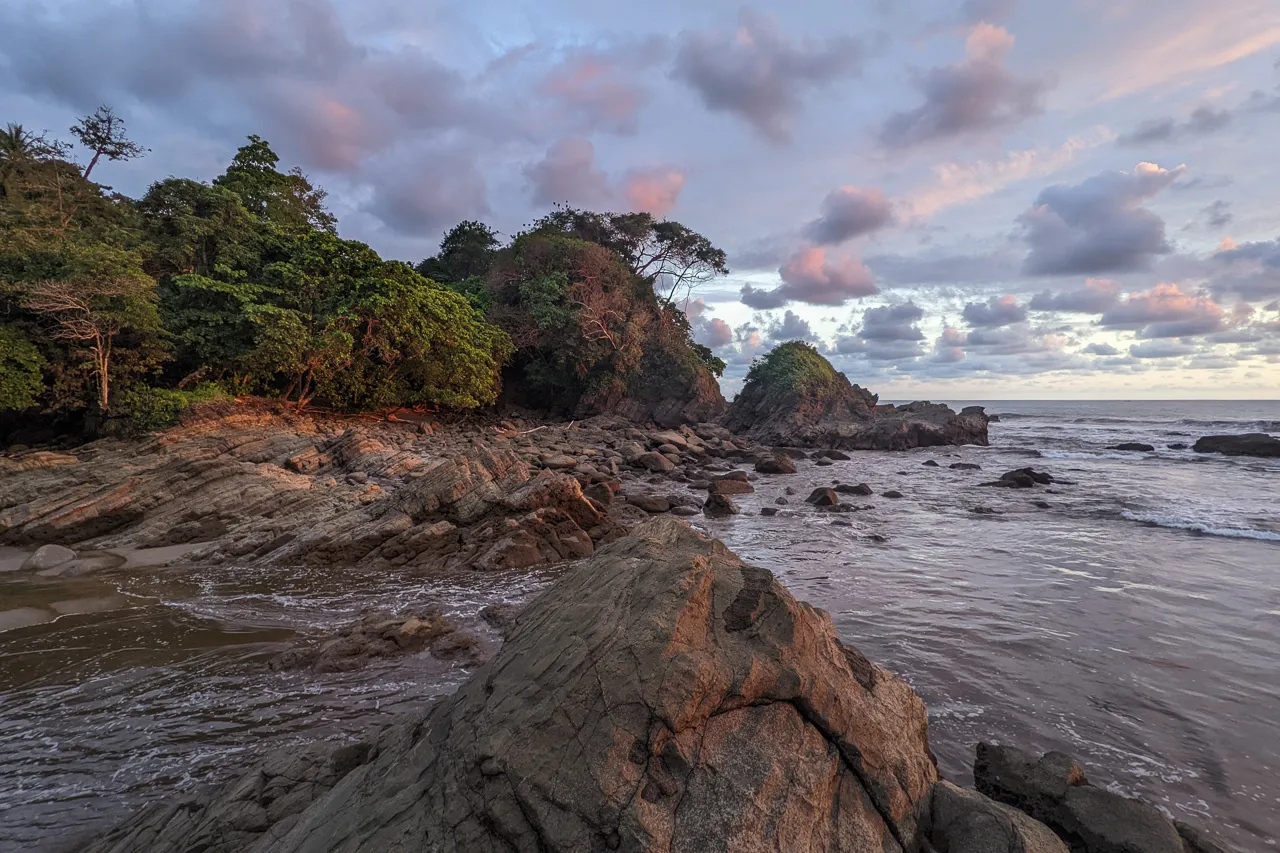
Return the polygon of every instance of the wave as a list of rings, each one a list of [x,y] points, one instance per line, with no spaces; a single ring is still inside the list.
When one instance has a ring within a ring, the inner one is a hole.
[[[1150,458],[1154,454],[1129,451],[1112,451],[1100,450],[1096,451],[1052,450],[1041,450],[1040,454],[1043,458],[1067,460],[1104,460],[1131,461],[1135,462]]]
[[[1206,535],[1267,541],[1280,542],[1280,532],[1253,529],[1218,526],[1214,523],[1190,520],[1174,516],[1168,516],[1152,512],[1135,512],[1126,510],[1121,513],[1127,520],[1164,528],[1185,530]]]

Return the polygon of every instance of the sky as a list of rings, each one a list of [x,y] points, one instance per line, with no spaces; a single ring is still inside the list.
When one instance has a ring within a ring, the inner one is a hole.
[[[854,381],[890,399],[1280,398],[1280,2],[1259,0],[796,0],[783,4],[666,0],[632,4],[579,0],[433,2],[428,0],[0,0],[0,120],[61,135],[80,116],[109,103],[150,153],[144,160],[99,166],[95,177],[134,197],[167,174],[212,179],[249,134],[259,134],[325,189],[343,235],[411,263],[433,254],[444,231],[462,219],[481,219],[509,237],[558,202],[601,210],[644,210],[685,223],[727,251],[731,274],[699,289],[687,306],[698,339],[727,361],[723,390],[733,396],[752,360],[783,340],[809,339]]]

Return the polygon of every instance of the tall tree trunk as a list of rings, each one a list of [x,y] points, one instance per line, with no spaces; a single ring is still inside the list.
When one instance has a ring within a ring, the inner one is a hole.
[[[99,161],[102,153],[100,149],[95,151],[94,155],[87,167],[83,175],[84,179],[87,181],[93,169]]]
[[[102,414],[106,414],[108,410],[110,385],[109,370],[111,344],[110,340],[99,337],[95,342],[95,370],[98,375],[99,392],[98,399],[99,409]]]

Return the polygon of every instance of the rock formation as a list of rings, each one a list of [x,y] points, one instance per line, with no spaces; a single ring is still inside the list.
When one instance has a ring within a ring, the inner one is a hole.
[[[987,419],[981,407],[968,407],[958,414],[943,404],[919,402],[901,406],[879,405],[877,396],[854,384],[807,344],[795,342],[776,347],[764,360],[753,367],[744,386],[721,420],[731,431],[769,445],[850,449],[902,450],[918,447],[970,444],[987,445]]]
[[[672,518],[661,518],[608,545],[560,578],[514,620],[503,649],[452,696],[441,700],[424,716],[330,755],[276,757],[217,790],[150,807],[83,848],[86,853],[319,853],[323,851],[398,853],[422,850],[511,851],[877,851],[917,850],[936,779],[924,705],[905,683],[839,642],[828,615],[794,599],[766,570],[756,568]]]
[[[1249,433],[1251,434],[1206,436],[1197,440],[1192,449],[1199,453],[1219,453],[1225,455],[1267,457],[1275,458],[1280,457],[1280,439],[1264,433]]]

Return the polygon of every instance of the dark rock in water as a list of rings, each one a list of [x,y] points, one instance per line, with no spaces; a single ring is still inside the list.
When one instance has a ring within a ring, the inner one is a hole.
[[[857,485],[843,484],[836,485],[834,489],[837,493],[861,496],[869,496],[873,494],[871,487],[865,483],[855,484]]]
[[[1149,444],[1137,442],[1126,442],[1111,446],[1106,449],[1122,451],[1143,452],[1151,452],[1155,450],[1154,446]]]
[[[755,465],[755,470],[760,473],[765,474],[793,474],[797,471],[795,464],[789,456],[783,455],[776,455],[771,457],[767,457],[758,461]]]
[[[1204,832],[1181,821],[1175,819],[1173,823],[1181,838],[1188,853],[1235,853],[1232,849],[1228,847],[1220,840]]]
[[[989,487],[1016,488],[1031,488],[1038,484],[1045,485],[1055,482],[1052,476],[1043,472],[1038,472],[1031,468],[1023,468],[1007,472],[1001,475],[999,480],[979,484],[980,486]]]
[[[882,497],[893,499],[899,499],[903,498],[903,494],[896,490],[888,490],[882,493]]]
[[[975,785],[981,793],[1022,811],[1051,828],[1077,853],[1186,853],[1183,838],[1175,824],[1154,807],[1140,800],[1127,798],[1089,784],[1080,765],[1063,753],[1051,752],[1037,759],[1030,754],[1012,747],[979,743],[974,768]],[[1202,833],[1195,833],[1213,845],[1218,843]]]
[[[820,507],[836,506],[840,503],[838,495],[834,489],[821,487],[814,490],[806,500],[807,503]]]
[[[933,460],[926,460],[921,464],[925,467],[939,467],[939,463]]]
[[[746,471],[739,469],[735,469],[724,473],[716,475],[712,479],[716,481],[729,480],[735,480],[745,482],[749,480],[749,475]]]
[[[760,516],[776,516],[779,511],[776,507],[765,507],[760,510]]]
[[[841,451],[833,449],[826,449],[817,452],[814,458],[824,458],[836,461],[851,461],[851,457],[847,454]]]
[[[712,492],[702,507],[702,513],[708,517],[724,517],[741,512],[737,506],[730,498],[723,494]]]
[[[1192,449],[1199,453],[1217,453],[1236,456],[1250,456],[1274,458],[1280,457],[1280,440],[1265,433],[1254,433],[1250,434],[1206,436],[1197,440]]]
[[[931,841],[938,850],[948,853],[1068,853],[1068,848],[1051,829],[1018,809],[997,802],[974,790],[961,788],[941,780],[934,788],[931,804]]]
[[[701,507],[689,506],[675,506],[670,511],[672,515],[683,517],[690,517],[698,515],[701,511]]]
[[[971,507],[970,512],[975,514],[986,515],[996,515],[1000,514],[993,508],[982,506]]]
[[[1048,509],[1052,507],[1049,502],[1041,500],[1032,501],[1032,505],[1038,508],[1043,509]]]
[[[950,465],[949,468],[953,470],[981,470],[981,465],[974,463],[957,462]]]
[[[774,503],[778,505],[788,505],[789,503],[788,499],[784,497],[779,497],[775,499]]]
[[[835,463],[831,460],[826,458],[822,458],[815,461],[815,467],[832,467]]]
[[[809,458],[809,454],[801,448],[774,447],[773,451],[775,455],[788,457],[794,460],[804,460]]]
[[[997,423],[1001,422],[1001,416],[998,414],[988,416],[989,423]]]
[[[440,657],[453,657],[456,650],[444,641],[457,631],[457,627],[444,618],[439,608],[431,607],[407,616],[396,616],[384,611],[369,612],[335,636],[323,641],[303,640],[271,659],[268,666],[277,670],[311,669],[317,672],[346,672],[362,668],[375,659],[391,658],[419,652],[429,648]],[[469,637],[466,643],[467,650],[475,649],[474,637]]]
[[[487,605],[479,611],[479,617],[492,627],[497,629],[505,635],[514,623],[523,608],[517,605],[505,604]]]
[[[723,416],[723,425],[738,434],[769,445],[855,449],[903,450],[918,447],[964,444],[987,445],[987,419],[982,407],[969,407],[958,413],[943,404],[920,402],[898,407],[878,405],[878,397],[852,383],[812,347],[799,341],[776,346],[751,372],[745,385]]]
[[[1167,448],[1173,450],[1184,450],[1188,449],[1188,445],[1186,443],[1178,442],[1167,444]]]
[[[261,765],[228,786],[144,808],[119,827],[80,848],[82,853],[386,853],[417,851],[761,851],[827,851],[837,853],[915,849],[938,775],[928,747],[926,708],[908,685],[840,642],[828,616],[796,600],[767,570],[744,564],[723,546],[666,517],[643,526],[564,574],[527,607],[501,652],[463,685],[416,720],[392,727],[366,744],[319,761]]]

